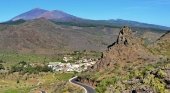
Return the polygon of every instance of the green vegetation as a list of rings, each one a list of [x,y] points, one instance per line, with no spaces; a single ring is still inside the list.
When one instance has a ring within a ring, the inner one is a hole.
[[[12,52],[0,52],[0,63],[5,63],[4,66],[6,67],[10,67],[12,65],[16,64],[16,63],[24,61],[28,63],[38,63],[42,64],[50,62],[66,62],[63,59],[64,56],[67,55],[65,56],[69,56],[73,57],[73,60],[70,62],[75,62],[75,60],[79,60],[79,59],[84,57],[87,58],[97,59],[98,58],[102,55],[101,54],[100,52],[92,51],[87,51],[83,50],[85,51],[75,51],[72,53],[64,54],[48,55],[44,55],[28,54],[24,54]]]
[[[41,65],[32,66],[26,62],[22,61],[23,62],[20,62],[11,67],[10,73],[11,71],[12,73],[15,72],[21,72],[23,74],[27,73],[31,74],[34,73],[35,74],[41,72],[52,72],[53,70],[46,65],[41,66]]]
[[[71,85],[67,86],[68,85],[67,83],[70,78],[73,77],[74,73],[50,73],[52,72],[45,73],[40,72],[39,74],[26,74],[22,75],[18,73],[15,73],[0,75],[0,93],[30,93],[32,91],[34,93],[39,91],[43,89],[47,89],[46,92],[51,93],[56,93],[56,89],[57,91],[57,93],[63,93],[60,91],[70,91],[71,87],[74,87],[72,91],[77,90],[82,90],[80,89],[76,89],[77,87]],[[79,93],[78,91],[77,93]]]
[[[112,85],[114,85],[118,82],[119,78],[117,77],[113,77],[111,78],[107,78],[101,81],[98,86],[97,85],[96,91],[100,93],[104,93],[106,90],[107,86]]]
[[[126,90],[130,90],[134,88],[136,89],[140,89],[145,87],[157,93],[168,93],[168,90],[166,89],[166,85],[163,79],[167,77],[167,74],[164,69],[166,69],[170,67],[170,62],[169,60],[165,60],[160,62],[159,62],[155,64],[151,64],[146,66],[142,66],[138,68],[128,70],[128,68],[127,68],[123,70],[119,70],[121,69],[119,65],[115,65],[118,67],[113,70],[108,70],[107,72],[103,73],[104,72],[99,72],[96,74],[91,74],[94,72],[90,72],[89,74],[86,73],[84,77],[87,78],[91,79],[96,78],[93,80],[98,80],[100,81],[97,85],[96,89],[97,93],[103,93],[107,91],[108,93],[111,91],[118,93],[122,93],[121,92]],[[110,74],[108,73],[112,73],[115,75]],[[102,79],[99,78],[103,77],[102,78]],[[125,73],[127,74],[122,74]]]
[[[102,52],[101,54],[101,52],[91,51],[89,52],[85,50],[81,51],[73,51],[75,52],[69,55],[71,56],[75,59],[73,60],[79,60],[81,58],[87,58],[96,59],[100,57],[101,57]]]
[[[1,69],[5,69],[5,71],[1,73],[0,78],[0,93],[28,93],[31,91],[35,91],[43,89],[41,88],[46,88],[48,93],[63,93],[61,92],[71,93],[76,90],[77,92],[74,93],[80,93],[81,90],[81,92],[83,91],[72,85],[67,83],[70,78],[73,77],[74,73],[60,73],[52,72],[52,68],[48,68],[47,64],[50,62],[57,62],[55,61],[66,62],[62,60],[64,56],[72,57],[74,59],[68,62],[74,62],[77,60],[85,58],[99,58],[101,53],[100,52],[90,51],[90,52],[85,50],[83,51],[75,51],[71,53],[66,54],[46,55],[26,54],[17,53],[13,52],[0,52],[0,67]],[[55,87],[58,86],[57,88]]]
[[[3,92],[6,93],[29,93],[30,88],[22,88],[20,89],[9,89]]]
[[[104,23],[106,22],[102,23],[95,21],[97,22],[76,22],[78,23],[74,22],[61,22],[51,21],[54,23],[58,25],[65,25],[72,26],[85,27],[106,27],[115,28],[119,28],[122,26],[117,26],[112,24],[106,23],[108,22]]]
[[[149,49],[153,54],[157,54],[165,56],[170,57],[170,45],[169,41],[161,41],[163,42],[158,42],[156,47],[150,47]]]
[[[2,23],[0,23],[0,24],[11,25],[18,25],[23,23],[27,21],[21,19],[20,20],[14,21],[10,21]]]
[[[0,70],[4,70],[5,69],[3,65],[4,64],[0,64]]]
[[[47,56],[43,55],[28,54],[23,54],[13,53],[9,52],[11,53],[5,52],[6,53],[2,52],[0,53],[0,57],[1,63],[2,61],[4,65],[7,69],[8,68],[18,63],[18,62],[22,62],[22,61],[26,62],[30,64],[31,63],[40,63],[41,64],[49,62],[53,59]]]

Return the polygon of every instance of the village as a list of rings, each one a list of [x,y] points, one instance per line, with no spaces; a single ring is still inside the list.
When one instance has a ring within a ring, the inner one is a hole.
[[[72,63],[69,62],[71,59],[73,62],[73,57],[63,57],[63,61],[65,61],[65,63],[61,62],[49,62],[48,67],[52,68],[54,70],[52,71],[61,72],[81,72],[87,70],[89,66],[90,67],[93,66],[96,62],[96,60],[92,59],[88,59],[84,58],[83,60],[83,58],[79,60],[74,60],[76,62]]]

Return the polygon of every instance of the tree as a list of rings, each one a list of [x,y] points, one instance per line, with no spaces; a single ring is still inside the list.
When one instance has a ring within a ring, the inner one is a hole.
[[[17,84],[20,83],[19,79],[17,79]]]
[[[4,70],[5,69],[3,65],[1,63],[0,65],[0,70]]]
[[[3,60],[0,60],[0,63],[3,63]]]

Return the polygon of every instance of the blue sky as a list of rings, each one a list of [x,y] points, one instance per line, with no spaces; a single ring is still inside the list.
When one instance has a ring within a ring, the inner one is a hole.
[[[60,10],[76,16],[84,18],[100,20],[107,19],[123,19],[136,21],[149,23],[154,24],[162,25],[170,27],[170,0],[1,0],[0,7],[0,22],[6,21],[17,15],[32,9],[35,8],[40,8],[50,10]]]

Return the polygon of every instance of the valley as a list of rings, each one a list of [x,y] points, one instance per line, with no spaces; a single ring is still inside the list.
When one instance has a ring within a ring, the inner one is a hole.
[[[99,93],[169,93],[170,89],[170,40],[170,34],[169,27],[121,19],[99,20],[84,19],[58,10],[50,10],[52,11],[36,8],[14,17],[8,21],[0,23],[0,93],[82,93],[86,92],[84,88],[88,91]]]

